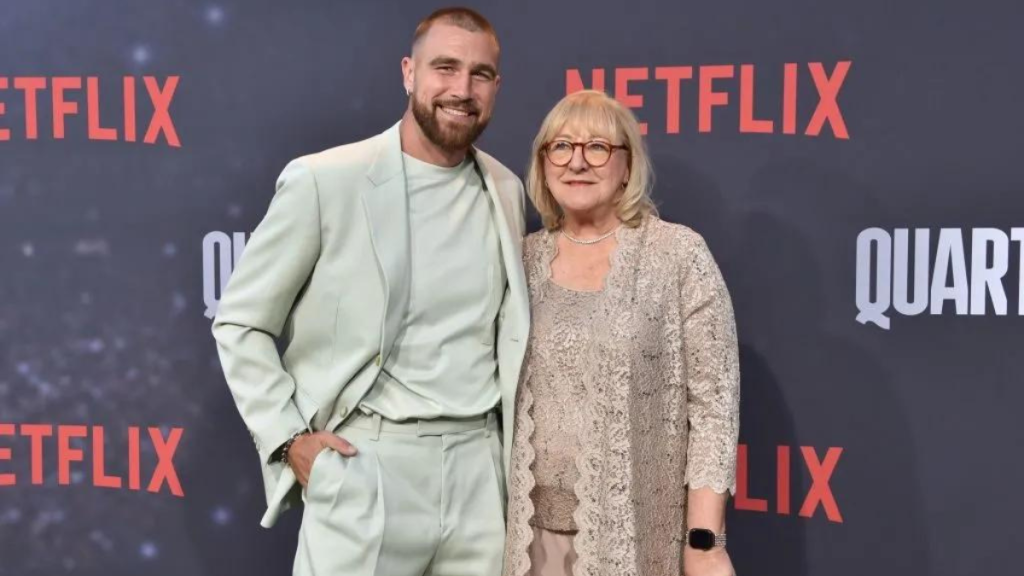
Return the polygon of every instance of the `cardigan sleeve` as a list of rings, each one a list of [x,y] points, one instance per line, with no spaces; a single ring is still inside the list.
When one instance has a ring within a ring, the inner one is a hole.
[[[686,369],[689,432],[687,451],[686,482],[690,489],[707,487],[719,493],[728,490],[735,495],[735,475],[739,422],[740,376],[737,339],[732,303],[722,275],[703,238],[697,236],[696,241],[688,252],[681,289],[683,346]]]

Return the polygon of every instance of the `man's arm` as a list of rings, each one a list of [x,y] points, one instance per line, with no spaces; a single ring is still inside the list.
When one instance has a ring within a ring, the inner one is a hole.
[[[284,370],[275,342],[280,335],[297,296],[311,274],[320,252],[321,233],[318,194],[314,174],[299,161],[293,161],[286,167],[277,181],[276,192],[264,219],[253,233],[221,299],[213,326],[213,332],[226,379],[238,409],[255,442],[263,462],[269,462],[272,453],[294,434],[305,429],[306,424],[292,398],[295,391],[294,379]]]

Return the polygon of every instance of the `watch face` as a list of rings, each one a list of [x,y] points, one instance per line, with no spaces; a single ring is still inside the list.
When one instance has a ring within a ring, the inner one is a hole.
[[[714,533],[706,529],[695,528],[690,530],[688,536],[688,541],[690,546],[696,549],[703,550],[709,550],[714,547],[715,539]]]

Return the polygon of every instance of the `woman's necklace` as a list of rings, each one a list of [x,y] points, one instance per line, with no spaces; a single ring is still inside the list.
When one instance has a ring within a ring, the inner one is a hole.
[[[560,233],[567,239],[572,242],[581,245],[590,245],[598,243],[606,239],[611,236],[620,228],[622,224],[620,224],[608,232],[597,237],[598,238],[584,240],[582,239],[578,239],[568,234],[563,227],[560,229]]]

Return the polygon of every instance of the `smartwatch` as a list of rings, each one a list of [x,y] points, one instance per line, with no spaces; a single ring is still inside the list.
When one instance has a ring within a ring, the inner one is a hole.
[[[690,528],[686,534],[685,543],[695,549],[706,551],[718,546],[724,547],[726,544],[726,534],[715,534],[712,530],[701,528]]]

